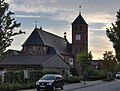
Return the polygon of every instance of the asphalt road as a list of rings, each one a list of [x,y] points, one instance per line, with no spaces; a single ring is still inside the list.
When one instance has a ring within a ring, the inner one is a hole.
[[[120,91],[120,80],[116,80],[114,81],[108,82],[104,81],[106,82],[102,81],[96,81],[86,82],[86,84],[80,83],[73,84],[69,84],[64,86],[64,90],[57,89],[56,91]],[[38,91],[35,89],[30,89],[28,90],[17,90],[20,91]]]
[[[93,86],[83,88],[79,88],[72,90],[69,91],[120,91],[120,80],[115,80],[117,81],[108,82],[106,83]]]

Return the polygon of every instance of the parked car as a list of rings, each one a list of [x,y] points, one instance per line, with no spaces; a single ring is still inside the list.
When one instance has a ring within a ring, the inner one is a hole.
[[[63,77],[61,75],[55,74],[46,74],[48,75],[44,75],[41,79],[36,82],[36,85],[37,91],[43,90],[42,89],[50,91],[55,91],[56,88],[61,88],[59,89],[63,90],[63,84],[64,86]]]
[[[116,79],[120,79],[120,72],[117,72],[116,77]]]

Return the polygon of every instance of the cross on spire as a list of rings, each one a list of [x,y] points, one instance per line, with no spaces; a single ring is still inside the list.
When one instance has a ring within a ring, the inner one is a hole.
[[[35,21],[35,28],[37,28],[37,21]]]
[[[66,34],[68,33],[64,32],[64,37],[66,40]]]
[[[81,14],[81,6],[79,6],[79,14]]]

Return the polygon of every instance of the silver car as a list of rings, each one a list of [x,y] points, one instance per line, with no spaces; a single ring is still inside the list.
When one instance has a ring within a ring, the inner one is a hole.
[[[120,72],[117,72],[116,77],[116,79],[120,79]]]

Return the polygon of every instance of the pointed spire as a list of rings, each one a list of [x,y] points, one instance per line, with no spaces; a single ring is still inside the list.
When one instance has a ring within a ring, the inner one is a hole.
[[[81,6],[79,6],[79,13],[81,16]]]
[[[37,21],[35,21],[35,28],[37,28]]]

